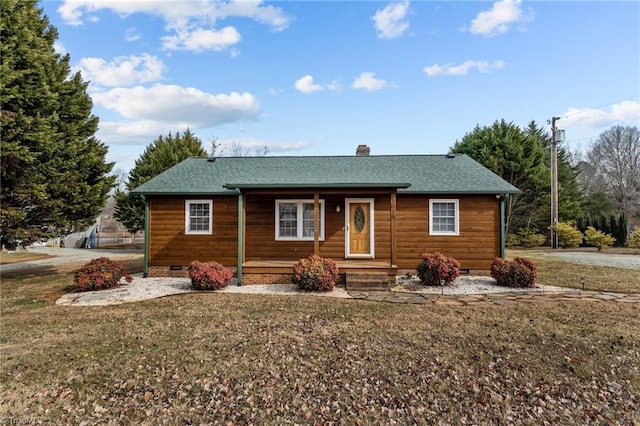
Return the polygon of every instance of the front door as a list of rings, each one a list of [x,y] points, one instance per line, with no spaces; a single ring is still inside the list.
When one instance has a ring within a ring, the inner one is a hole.
[[[346,239],[346,257],[363,257],[372,258],[374,255],[374,243],[373,232],[374,228],[373,199],[347,199],[345,203],[346,207],[346,216],[345,221]]]

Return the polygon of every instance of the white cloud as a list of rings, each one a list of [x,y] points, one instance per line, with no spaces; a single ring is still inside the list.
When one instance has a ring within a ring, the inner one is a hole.
[[[94,85],[111,87],[118,86],[129,86],[135,84],[160,80],[165,70],[163,62],[155,56],[145,54],[138,56],[119,56],[108,62],[101,58],[82,58],[77,67],[82,73],[85,80],[90,80]]]
[[[97,105],[116,112],[127,119],[133,120],[138,123],[130,123],[131,126],[152,126],[154,122],[172,126],[198,128],[214,127],[226,123],[252,120],[256,119],[260,111],[260,104],[251,93],[210,94],[194,88],[157,84],[149,88],[138,86],[131,88],[116,88],[105,92],[95,93],[91,96]]]
[[[68,25],[80,25],[86,20],[90,20],[92,13],[103,10],[108,10],[124,18],[136,12],[161,17],[165,20],[165,29],[170,34],[162,38],[166,49],[203,51],[207,50],[219,51],[240,41],[240,35],[234,27],[228,26],[221,30],[215,29],[218,21],[235,17],[251,19],[269,26],[275,31],[281,31],[287,28],[291,20],[280,8],[270,5],[263,5],[261,0],[248,1],[244,0],[221,1],[215,0],[135,1],[119,0],[65,0],[57,11]]]
[[[133,42],[138,40],[142,37],[141,36],[137,29],[133,28],[128,28],[125,32],[125,40],[128,42]]]
[[[239,42],[241,38],[240,34],[234,27],[228,26],[219,31],[199,28],[193,30],[177,29],[175,35],[162,37],[163,47],[169,50],[184,50],[197,52],[201,52],[206,50],[221,51]]]
[[[512,24],[520,22],[524,23],[533,19],[533,13],[530,9],[529,14],[524,14],[521,6],[522,0],[501,0],[494,3],[491,9],[487,11],[483,11],[478,14],[476,18],[471,21],[470,33],[480,35],[491,36],[507,32]]]
[[[362,89],[368,91],[375,91],[384,88],[387,84],[385,80],[377,79],[375,77],[376,74],[372,72],[363,72],[353,81],[352,86],[355,89]]]
[[[599,109],[583,108],[569,108],[565,113],[561,115],[561,121],[559,121],[559,126],[564,129],[573,128],[591,128],[606,127],[621,123],[628,123],[634,125],[640,125],[640,103],[632,101],[622,101],[612,105],[609,111]]]
[[[308,94],[318,91],[324,90],[326,89],[322,85],[314,84],[314,78],[310,75],[306,75],[296,81],[294,85],[297,90],[303,93]]]
[[[499,69],[504,68],[505,62],[501,60],[494,61],[492,64],[487,61],[468,60],[458,65],[449,64],[441,65],[436,64],[424,67],[424,72],[430,77],[447,75],[460,76],[466,75],[471,69],[476,69],[482,73],[487,73],[494,69]]]
[[[62,43],[60,41],[56,40],[53,45],[54,50],[57,54],[64,55],[67,53],[68,53],[66,49]]]
[[[409,9],[409,1],[406,0],[401,2],[391,3],[382,9],[376,11],[375,15],[371,18],[373,21],[378,34],[378,38],[383,39],[392,39],[400,36],[409,28],[409,24],[406,19]]]

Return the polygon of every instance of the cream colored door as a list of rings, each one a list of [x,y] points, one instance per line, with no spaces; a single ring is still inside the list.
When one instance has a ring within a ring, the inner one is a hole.
[[[347,236],[346,253],[347,257],[372,257],[374,252],[373,247],[373,200],[367,199],[353,199],[347,201],[347,209],[346,226],[347,230],[346,235]]]

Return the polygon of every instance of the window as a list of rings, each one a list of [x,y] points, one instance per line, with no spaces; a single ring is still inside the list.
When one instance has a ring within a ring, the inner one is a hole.
[[[314,237],[314,200],[276,200],[276,215],[275,219],[276,229],[276,240],[308,240],[313,241]],[[319,239],[324,241],[324,200],[320,200],[320,226]]]
[[[431,235],[450,235],[455,236],[459,235],[459,200],[455,199],[456,200],[430,200],[429,213],[429,231]]]
[[[212,200],[186,200],[185,205],[185,234],[200,235],[208,235],[212,234]]]

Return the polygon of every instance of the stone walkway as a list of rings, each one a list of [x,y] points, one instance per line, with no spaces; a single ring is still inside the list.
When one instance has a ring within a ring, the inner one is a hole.
[[[374,291],[364,292],[348,292],[354,298],[377,302],[416,304],[430,304],[452,306],[479,305],[485,304],[502,305],[507,305],[519,303],[549,302],[556,301],[584,301],[595,302],[612,301],[620,303],[640,303],[640,293],[629,294],[625,293],[600,292],[575,290],[571,291],[534,293],[528,292],[517,292],[465,295],[443,295],[418,293]]]

